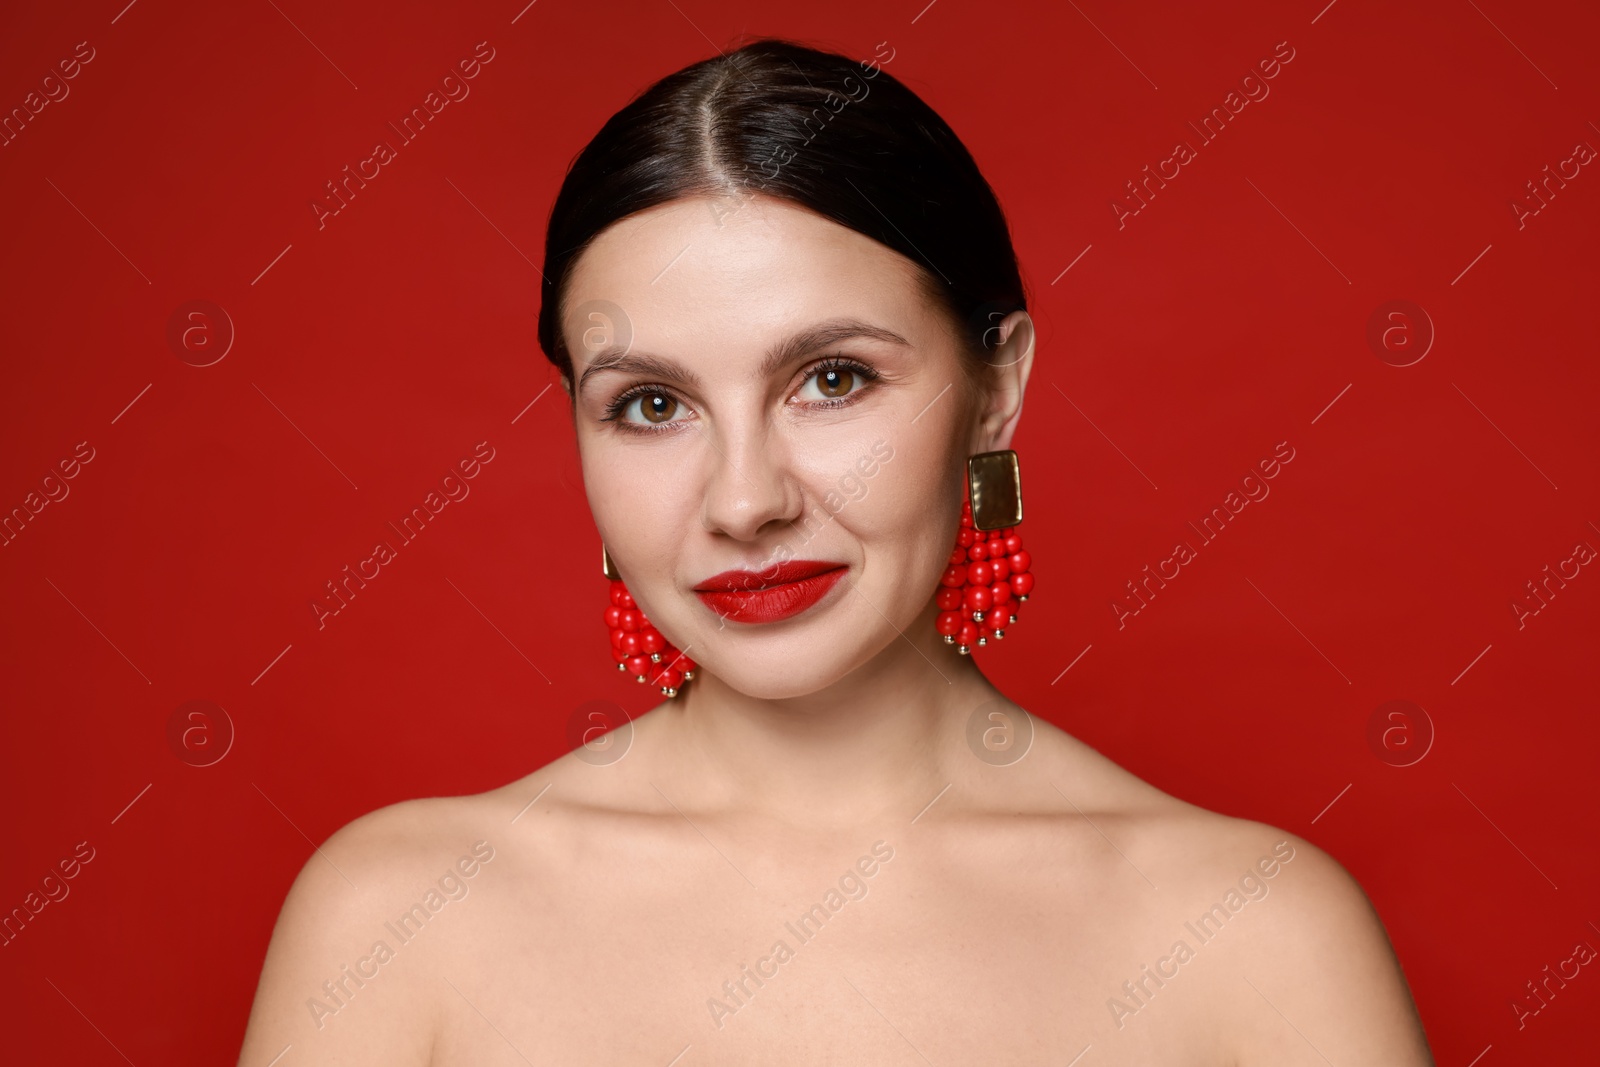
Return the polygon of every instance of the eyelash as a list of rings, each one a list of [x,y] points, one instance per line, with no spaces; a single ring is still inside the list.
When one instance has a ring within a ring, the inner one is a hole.
[[[811,378],[831,370],[847,370],[861,377],[869,386],[857,389],[843,397],[830,398],[810,403],[813,408],[836,409],[853,403],[870,390],[870,384],[878,379],[879,375],[874,369],[848,357],[834,356],[823,360],[811,368],[802,381],[802,385]],[[627,390],[611,401],[601,421],[616,422],[626,432],[637,432],[650,434],[668,431],[679,423],[673,422],[651,425],[629,422],[621,417],[634,400],[644,397],[658,395],[676,398],[670,390],[655,385],[638,385]]]

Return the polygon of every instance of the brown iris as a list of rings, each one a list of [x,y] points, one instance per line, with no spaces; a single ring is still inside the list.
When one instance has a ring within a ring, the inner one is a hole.
[[[641,398],[641,410],[647,421],[660,423],[669,421],[676,410],[676,401],[671,397],[664,394],[647,394]]]
[[[824,369],[819,375],[818,384],[822,393],[830,398],[836,398],[848,395],[854,383],[854,374],[850,369],[837,367]]]

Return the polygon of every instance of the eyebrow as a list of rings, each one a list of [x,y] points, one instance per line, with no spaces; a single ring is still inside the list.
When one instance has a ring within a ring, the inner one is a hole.
[[[806,354],[852,338],[862,337],[907,347],[911,344],[896,332],[858,319],[842,317],[817,322],[787,337],[767,351],[757,371],[758,377],[766,377],[779,368]],[[615,370],[679,381],[691,387],[699,387],[702,383],[698,374],[670,360],[645,353],[637,353],[611,346],[601,352],[580,375],[577,391],[581,393],[585,384],[592,376],[608,370]]]

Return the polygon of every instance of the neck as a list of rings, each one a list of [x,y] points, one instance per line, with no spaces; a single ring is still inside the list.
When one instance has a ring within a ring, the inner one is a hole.
[[[818,830],[859,825],[880,816],[912,819],[950,783],[974,771],[966,744],[967,718],[985,701],[1004,698],[982,674],[973,656],[962,656],[933,630],[931,613],[872,659],[821,690],[800,696],[766,699],[738,692],[701,666],[682,694],[665,708],[675,802],[686,811],[755,815]]]

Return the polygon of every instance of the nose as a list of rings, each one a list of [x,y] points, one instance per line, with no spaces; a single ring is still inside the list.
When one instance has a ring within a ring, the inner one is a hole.
[[[740,541],[755,541],[774,530],[789,530],[799,514],[802,495],[794,477],[788,443],[763,421],[754,421],[732,428],[700,430],[705,450],[703,459],[708,471],[704,479],[703,526],[708,532],[721,533]]]

